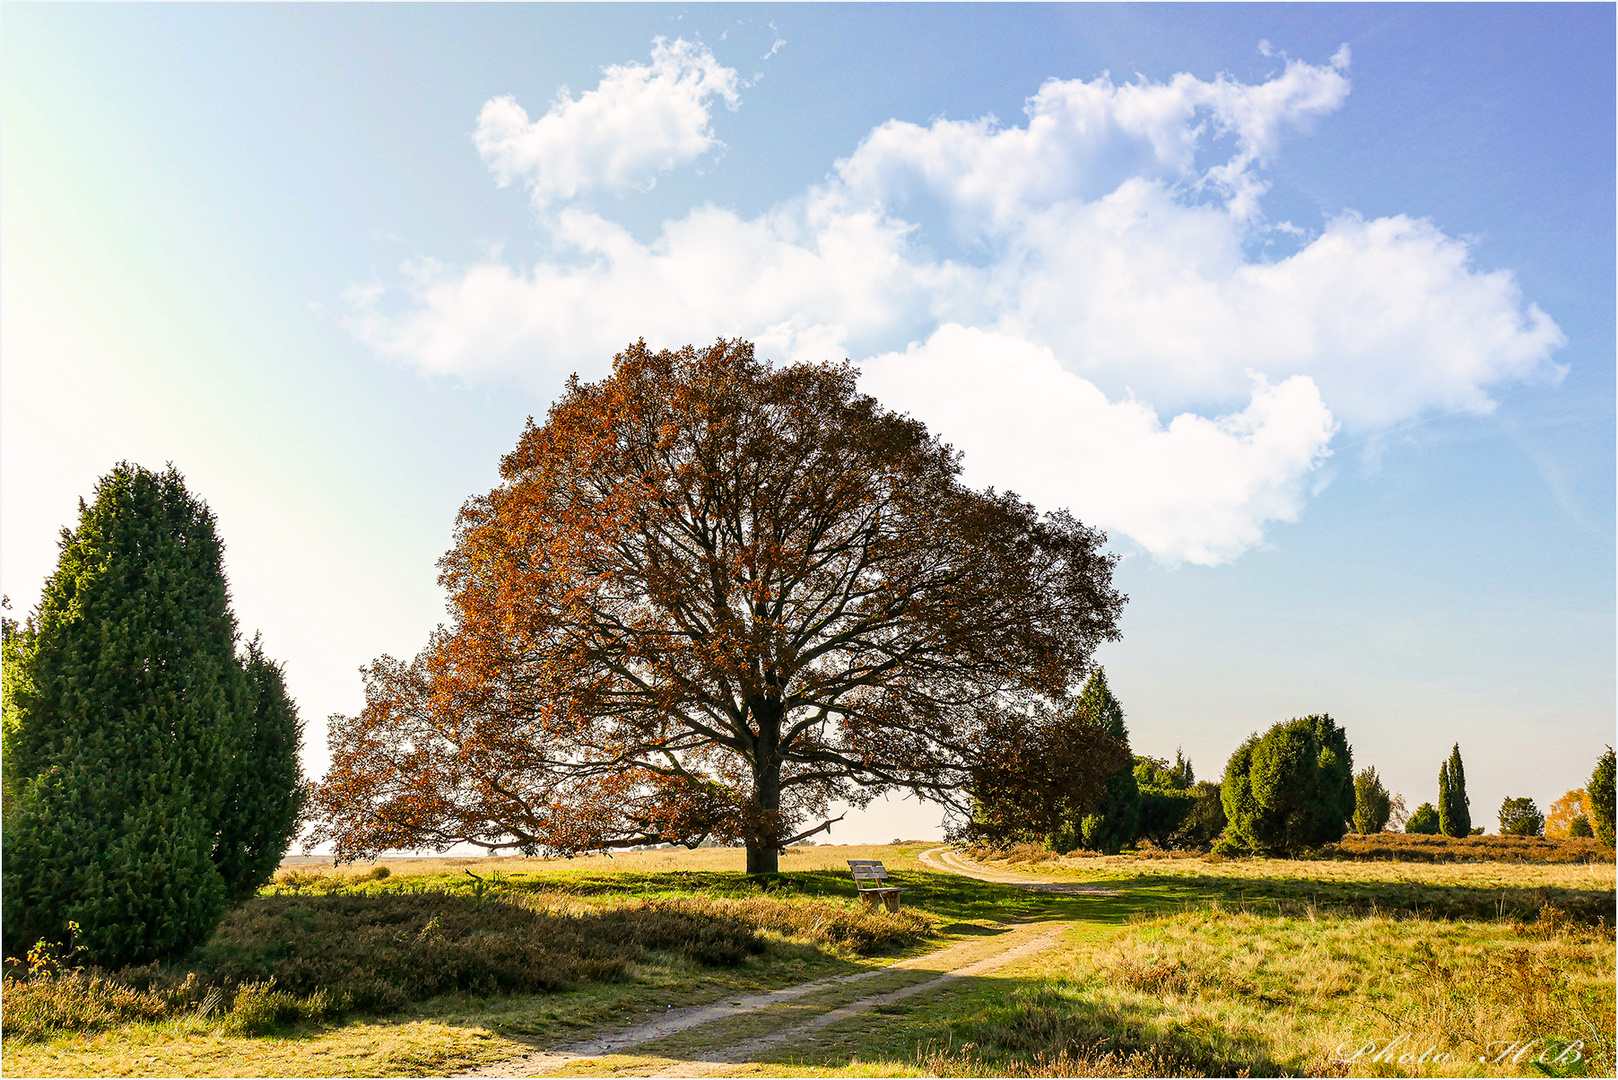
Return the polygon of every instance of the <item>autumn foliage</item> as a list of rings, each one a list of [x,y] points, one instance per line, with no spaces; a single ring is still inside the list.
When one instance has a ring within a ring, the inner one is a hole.
[[[915,422],[858,393],[850,364],[770,366],[746,342],[719,342],[709,348],[654,352],[639,343],[617,356],[611,377],[593,384],[572,379],[542,426],[531,423],[501,466],[501,486],[463,506],[453,548],[440,563],[454,618],[411,663],[382,657],[367,670],[367,704],[360,716],[332,720],[332,769],[317,793],[317,811],[340,856],[467,841],[492,849],[570,851],[652,842],[743,841],[751,872],[774,870],[779,847],[814,831],[836,799],[859,805],[885,789],[901,788],[958,806],[986,745],[1078,684],[1099,641],[1112,638],[1124,598],[1113,589],[1103,536],[1061,511],[1043,516],[1011,493],[976,492],[959,483],[959,456]]]

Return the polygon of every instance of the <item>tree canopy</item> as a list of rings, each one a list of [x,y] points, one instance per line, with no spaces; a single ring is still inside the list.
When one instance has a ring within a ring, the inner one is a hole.
[[[493,849],[565,851],[713,837],[747,844],[749,872],[773,871],[780,846],[819,830],[833,800],[859,803],[897,786],[966,811],[963,793],[994,729],[1063,699],[1088,671],[1095,646],[1114,637],[1122,603],[1101,534],[1060,511],[1042,516],[1013,494],[970,490],[959,481],[960,457],[914,421],[857,392],[850,364],[770,366],[740,340],[655,353],[640,342],[616,357],[612,376],[594,384],[572,379],[542,426],[531,423],[501,465],[501,486],[463,506],[453,548],[440,563],[454,618],[410,664],[384,656],[368,669],[366,709],[331,723],[332,770],[317,792],[318,811],[340,857],[354,857],[391,846],[442,846],[463,841]]]

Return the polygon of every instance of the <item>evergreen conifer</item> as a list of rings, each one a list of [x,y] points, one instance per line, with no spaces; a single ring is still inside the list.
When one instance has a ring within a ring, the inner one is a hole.
[[[232,780],[225,796],[213,859],[226,885],[228,899],[233,903],[247,898],[272,877],[297,830],[306,793],[298,762],[302,724],[285,687],[281,667],[264,655],[258,637],[249,643],[243,663],[248,703],[236,733],[233,767],[228,770]]]
[[[1141,798],[1131,757],[1126,756],[1124,765],[1107,777],[1106,794],[1096,811],[1085,816],[1079,823],[1079,840],[1085,848],[1113,854],[1136,838],[1141,815]],[[1128,733],[1121,705],[1108,686],[1104,670],[1098,667],[1086,682],[1078,703],[1079,712],[1088,722],[1101,728],[1128,752]]]
[[[1438,808],[1441,834],[1452,837],[1463,837],[1471,834],[1471,823],[1469,813],[1469,800],[1465,786],[1464,766],[1456,743],[1453,747],[1451,755],[1441,767],[1439,777],[1439,797]]]
[[[227,902],[227,883],[214,861],[238,773],[265,766],[248,758],[264,741],[243,734],[252,703],[248,676],[235,654],[236,633],[213,515],[171,467],[162,475],[122,462],[98,482],[93,503],[80,505],[78,528],[62,532],[60,561],[26,627],[7,627],[4,747],[6,798],[3,849],[4,948],[15,956],[40,939],[65,941],[69,921],[82,928],[77,943],[93,962],[112,967],[180,953],[203,941],[215,928]],[[265,731],[285,731],[286,721],[268,704]],[[239,888],[249,871],[232,872]]]
[[[1229,824],[1219,845],[1229,851],[1255,851],[1283,854],[1340,840],[1356,807],[1351,752],[1345,732],[1324,713],[1279,723],[1261,735],[1254,734],[1239,747],[1228,763],[1221,792]]]

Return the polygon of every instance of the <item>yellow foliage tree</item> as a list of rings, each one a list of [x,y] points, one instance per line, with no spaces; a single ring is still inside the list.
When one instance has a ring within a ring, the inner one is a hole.
[[[1544,835],[1549,838],[1569,838],[1570,828],[1575,817],[1583,816],[1590,820],[1592,813],[1588,797],[1584,788],[1570,790],[1552,804],[1546,817]]]

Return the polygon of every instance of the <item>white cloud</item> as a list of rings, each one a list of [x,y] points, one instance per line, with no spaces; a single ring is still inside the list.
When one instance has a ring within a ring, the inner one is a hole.
[[[1471,244],[1411,216],[1333,218],[1285,258],[1255,258],[1256,240],[1300,233],[1290,223],[1270,231],[1262,221],[1263,172],[1288,132],[1304,132],[1347,99],[1347,47],[1322,67],[1288,59],[1275,77],[1253,85],[1181,74],[1165,83],[1048,80],[1027,103],[1025,125],[1008,128],[993,120],[882,123],[820,185],[751,219],[709,204],[670,221],[647,243],[597,212],[572,205],[541,216],[553,257],[522,268],[493,255],[469,267],[414,259],[397,282],[352,290],[350,326],[373,348],[433,373],[519,382],[547,398],[573,370],[592,378],[638,335],[659,346],[745,335],[776,359],[871,358],[868,381],[965,449],[974,476],[1127,533],[1164,561],[1222,561],[1261,541],[1267,523],[1296,519],[1336,424],[1362,435],[1440,411],[1488,412],[1503,382],[1559,379],[1551,354],[1564,342],[1557,324],[1524,297],[1510,271],[1476,269]],[[593,187],[634,188],[714,145],[706,108],[714,94],[734,103],[734,75],[702,47],[657,44],[651,67],[608,68],[600,88],[530,124],[509,99],[485,105],[479,144],[499,180],[526,179],[541,204],[571,198]],[[950,224],[965,254],[954,260],[929,254],[910,211],[923,203]],[[984,413],[976,404],[1011,385],[1036,403]],[[623,136],[640,124],[659,134],[639,142]],[[1068,411],[1104,437],[1073,432]],[[1181,413],[1162,426],[1155,408]]]
[[[1297,520],[1305,500],[1305,481],[1326,456],[1337,425],[1308,376],[1294,376],[1275,386],[1253,375],[1249,405],[1240,412],[1211,419],[1185,412],[1164,425],[1153,407],[1134,399],[1112,402],[1090,382],[1063,369],[1050,349],[1014,338],[949,323],[922,344],[872,358],[862,365],[861,388],[885,403],[917,416],[963,451],[968,482],[1009,486],[1039,506],[1078,506],[1086,522],[1131,537],[1165,563],[1220,564],[1261,541],[1268,522]]]
[[[739,105],[737,72],[720,64],[707,47],[677,38],[671,43],[660,37],[654,41],[650,65],[631,64],[607,66],[598,87],[575,100],[564,87],[547,113],[535,120],[509,95],[488,101],[480,112],[473,142],[502,187],[518,179],[529,185],[536,206],[574,197],[599,186],[615,192],[651,189],[657,176],[722,146],[711,130],[710,98],[720,96],[731,109]]]

